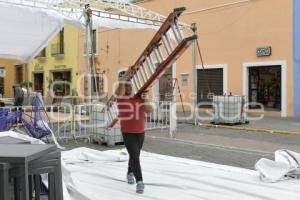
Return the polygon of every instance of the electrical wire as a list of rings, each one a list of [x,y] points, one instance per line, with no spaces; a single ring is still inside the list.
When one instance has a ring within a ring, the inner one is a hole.
[[[202,9],[192,11],[183,13],[182,15],[188,15],[196,13],[210,11],[210,10],[214,10],[226,7],[230,7],[238,4],[244,4],[249,3],[254,1],[258,1],[256,0],[243,0],[241,1],[240,1],[229,3],[218,5]]]
[[[248,7],[242,11],[240,12],[242,13],[238,14],[238,16],[234,17],[236,18],[230,21],[232,22],[230,22],[222,24],[223,25],[215,30],[204,32],[203,30],[201,33],[202,36],[210,35],[215,34],[217,34],[225,30],[242,20],[244,16],[246,16],[252,9],[254,5],[255,4],[250,4],[249,6],[251,7]],[[239,7],[243,5],[238,5]]]

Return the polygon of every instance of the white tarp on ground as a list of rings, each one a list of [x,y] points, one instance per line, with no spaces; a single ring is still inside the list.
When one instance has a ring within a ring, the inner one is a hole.
[[[185,159],[142,152],[141,159],[145,185],[145,193],[142,195],[135,194],[135,185],[128,185],[125,181],[125,177],[128,157],[124,151],[106,151],[102,152],[84,148],[79,148],[62,153],[63,163],[63,179],[68,191],[64,200],[131,200],[135,199],[144,200],[180,200],[184,199],[193,200],[276,200],[300,200],[300,180],[289,180],[277,183],[264,183],[260,181],[258,172],[250,170]]]
[[[264,158],[261,159],[256,163],[255,168],[260,174],[260,178],[265,182],[275,182],[289,179],[294,178],[300,179],[300,154],[292,151],[286,150],[277,150],[275,153],[275,161]]]
[[[260,181],[258,172],[251,170],[186,159],[142,152],[141,159],[145,185],[145,193],[141,195],[135,193],[135,185],[128,185],[125,181],[125,177],[128,157],[126,151],[122,150],[106,151],[98,151],[86,148],[79,148],[62,152],[62,164],[64,195],[64,200],[151,200],[180,200],[184,199],[191,200],[289,200],[300,200],[300,180],[292,179],[275,183],[264,183]],[[0,137],[9,135],[14,137],[31,141],[33,143],[41,143],[31,137],[10,131],[8,132],[0,132]]]

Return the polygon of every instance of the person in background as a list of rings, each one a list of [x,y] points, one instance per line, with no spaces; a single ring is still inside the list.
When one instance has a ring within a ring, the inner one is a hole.
[[[3,98],[4,96],[4,89],[2,88],[0,88],[0,98]]]
[[[134,184],[134,178],[136,181],[136,192],[140,194],[144,192],[144,186],[142,172],[140,162],[140,153],[143,145],[145,133],[144,126],[144,114],[152,112],[152,107],[148,99],[148,93],[146,90],[141,96],[135,97],[133,94],[131,82],[125,80],[122,77],[115,92],[115,98],[116,98],[119,111],[119,116],[120,124],[125,146],[129,154],[129,158],[127,176],[127,182],[130,184]]]
[[[16,110],[22,111],[22,109],[24,98],[24,92],[20,85],[17,84],[13,86],[14,98],[14,106],[16,106]],[[21,119],[19,117],[19,123],[21,123]]]
[[[4,90],[1,86],[0,91],[0,99],[1,99],[4,97]],[[1,100],[0,100],[0,107],[5,107],[5,103]]]

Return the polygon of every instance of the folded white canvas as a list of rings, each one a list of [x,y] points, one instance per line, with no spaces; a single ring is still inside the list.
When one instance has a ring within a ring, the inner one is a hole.
[[[287,150],[277,150],[275,153],[275,161],[263,158],[258,161],[255,165],[255,169],[259,172],[261,180],[265,182],[275,182],[292,178],[300,179],[300,155],[299,153]]]

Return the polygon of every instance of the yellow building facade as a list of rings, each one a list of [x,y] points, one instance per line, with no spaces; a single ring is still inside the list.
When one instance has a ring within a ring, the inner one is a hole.
[[[73,91],[77,91],[78,61],[78,44],[79,32],[78,28],[70,25],[65,25],[63,29],[56,35],[48,45],[29,65],[29,79],[32,84],[33,91],[37,91],[41,93],[46,96],[52,83],[56,81],[56,82],[53,86],[55,93],[62,96],[71,95]]]

